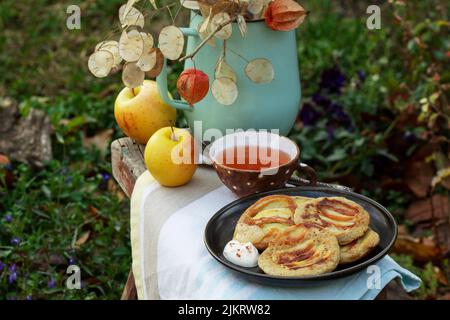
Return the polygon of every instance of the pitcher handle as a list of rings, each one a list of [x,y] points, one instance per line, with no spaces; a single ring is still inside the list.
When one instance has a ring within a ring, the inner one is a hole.
[[[167,76],[167,61],[164,57],[164,64],[161,73],[157,76],[156,80],[159,93],[164,102],[177,109],[184,110],[188,110],[192,111],[193,107],[189,106],[187,102],[170,98],[168,93]],[[196,29],[192,28],[179,28],[185,36],[189,36],[198,37],[198,33]]]

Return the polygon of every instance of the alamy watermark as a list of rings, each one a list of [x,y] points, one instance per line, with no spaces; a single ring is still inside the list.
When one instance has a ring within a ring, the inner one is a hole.
[[[369,30],[381,29],[381,10],[379,6],[377,5],[371,5],[367,7],[366,13],[371,15],[367,18],[366,22],[366,25]]]
[[[375,289],[380,290],[381,288],[381,270],[379,266],[375,265],[371,265],[367,268],[366,273],[369,275],[366,282],[366,285],[369,290]]]
[[[66,274],[69,275],[66,281],[66,285],[67,289],[71,290],[76,289],[81,289],[81,270],[79,266],[77,265],[71,265],[66,269]]]
[[[66,13],[69,15],[66,20],[66,25],[69,30],[80,30],[81,28],[81,10],[79,6],[77,5],[69,5],[66,10]]]

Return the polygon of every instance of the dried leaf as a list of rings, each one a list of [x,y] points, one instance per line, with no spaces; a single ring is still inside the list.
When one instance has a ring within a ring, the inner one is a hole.
[[[95,147],[103,154],[105,154],[109,147],[111,142],[111,140],[113,133],[113,129],[108,129],[101,131],[91,137],[84,137],[82,141],[83,146],[87,149],[90,148]]]
[[[435,259],[439,257],[441,252],[440,251],[436,244],[423,243],[422,239],[418,238],[414,238],[409,236],[403,236],[399,235],[395,243],[393,248],[393,252],[400,254],[405,254],[413,257],[414,260],[420,262],[428,262]]]
[[[213,32],[222,25],[222,29],[220,31],[216,32],[214,36],[222,40],[225,40],[231,37],[232,33],[232,27],[231,23],[227,23],[231,21],[231,19],[229,13],[222,12],[213,16],[211,20],[211,32]]]
[[[119,52],[119,43],[116,41],[111,41],[103,41],[96,45],[95,51],[104,50],[110,52],[113,56],[113,67],[116,67],[121,63],[122,59]]]
[[[418,200],[411,203],[411,204],[407,209],[404,217],[415,224],[436,219],[441,219],[445,220],[448,216],[450,212],[450,201],[448,196],[437,194],[432,197],[422,200]]]
[[[88,62],[88,67],[91,73],[98,78],[102,78],[108,76],[114,64],[114,57],[112,53],[108,51],[104,50],[99,50],[90,55]]]
[[[418,197],[424,197],[427,195],[430,188],[434,172],[432,165],[423,161],[415,161],[407,165],[404,178],[404,181],[410,190]]]
[[[184,45],[185,40],[182,31],[177,27],[173,25],[162,28],[159,37],[159,47],[163,55],[168,59],[173,60],[177,60],[181,55],[183,51]]]
[[[247,24],[245,19],[242,15],[238,15],[237,17],[237,21],[240,32],[243,38],[244,37],[245,37],[247,30]]]
[[[220,103],[224,105],[232,105],[236,100],[238,96],[238,89],[236,83],[232,80],[228,78],[218,78],[213,81],[212,86],[212,93],[216,100]]]
[[[155,65],[150,71],[146,72],[147,77],[152,78],[154,78],[158,76],[161,72],[164,65],[164,57],[159,48],[153,48],[152,50],[155,52],[156,56],[156,61]]]
[[[212,8],[211,4],[207,3],[208,2],[199,1],[199,9],[201,13],[201,15],[205,18],[211,15],[212,9]]]
[[[128,27],[131,26],[137,26],[143,29],[145,21],[144,16],[139,10],[133,7],[131,7],[127,8],[127,4],[125,4],[120,7],[119,12],[119,18],[122,28]]]
[[[433,178],[431,184],[434,189],[438,184],[441,184],[448,189],[450,189],[450,167],[446,167],[448,168],[444,168],[438,171],[436,176],[434,177]]]
[[[259,58],[253,60],[249,62],[245,68],[245,73],[249,79],[256,83],[261,84],[270,83],[274,78],[274,72],[272,64],[269,60],[263,58]]]
[[[143,53],[144,46],[144,42],[142,38],[141,33],[136,30],[132,30],[128,31],[124,30],[120,38],[119,43],[119,51],[120,55],[125,61],[130,62],[134,62],[138,60]]]
[[[181,5],[186,8],[188,9],[195,10],[199,10],[200,8],[198,1],[192,0],[180,0]]]
[[[87,242],[90,236],[90,231],[87,231],[83,233],[77,240],[75,244],[75,246],[79,248],[79,247]]]
[[[144,72],[134,63],[126,63],[123,70],[122,75],[122,80],[125,85],[130,88],[134,88],[140,86],[141,86],[144,80],[145,76]]]
[[[151,70],[155,67],[157,60],[157,56],[156,51],[151,48],[150,47],[149,51],[143,54],[136,64],[142,71],[146,72]]]
[[[156,2],[156,0],[149,0],[149,1],[155,10],[158,9]]]
[[[240,9],[239,5],[235,2],[227,0],[219,0],[215,2],[214,2],[211,9],[211,16],[214,16],[220,13],[226,13],[231,16],[233,16],[237,13],[238,13]]]
[[[228,64],[224,58],[221,58],[218,63],[216,69],[215,74],[215,78],[228,78],[232,80],[233,82],[237,83],[237,76],[235,72],[232,67]]]

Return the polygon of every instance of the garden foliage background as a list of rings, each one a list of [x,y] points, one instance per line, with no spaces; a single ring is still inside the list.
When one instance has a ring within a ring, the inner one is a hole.
[[[393,257],[424,279],[423,286],[412,295],[416,298],[449,298],[449,196],[449,74],[450,45],[447,1],[346,1],[304,0],[300,3],[312,12],[298,31],[298,48],[304,105],[290,136],[301,145],[303,160],[316,168],[323,180],[342,183],[376,199],[393,212],[400,225],[400,234]],[[93,78],[87,70],[87,58],[96,44],[118,25],[117,12],[122,0],[53,1],[49,0],[1,0],[0,7],[0,96],[18,101],[23,117],[33,108],[44,110],[51,119],[53,159],[38,170],[13,160],[0,170],[0,299],[102,299],[119,298],[131,264],[129,240],[128,201],[111,177],[109,143],[122,135],[114,120],[113,107],[115,97],[122,86],[119,74],[102,80]],[[66,267],[70,264],[81,265],[83,281],[81,290],[67,290],[64,284]],[[81,30],[66,30],[66,7],[74,3],[82,7]],[[371,4],[381,5],[382,30],[368,30],[366,8]],[[157,31],[169,21],[167,10],[163,10],[147,24]],[[181,66],[175,63],[170,81],[172,90]],[[187,25],[185,13],[177,17],[178,25]],[[160,6],[171,2],[157,1]]]

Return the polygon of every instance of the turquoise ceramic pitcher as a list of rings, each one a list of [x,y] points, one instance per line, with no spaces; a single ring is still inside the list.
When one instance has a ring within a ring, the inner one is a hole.
[[[219,129],[224,135],[227,129],[278,129],[281,135],[287,135],[293,125],[300,106],[301,91],[297,55],[297,51],[295,31],[286,32],[270,30],[263,21],[256,21],[247,23],[247,35],[242,39],[237,23],[233,23],[233,34],[227,41],[227,48],[226,59],[236,73],[239,93],[237,100],[230,106],[223,105],[216,101],[210,90],[205,98],[191,107],[184,101],[170,99],[168,94],[167,83],[167,71],[166,64],[157,79],[160,94],[167,103],[178,109],[182,109],[191,129],[194,129],[194,121],[201,121],[203,131],[212,128]],[[223,51],[223,41],[216,39],[216,48],[207,44],[195,56],[195,67],[209,75],[210,85],[214,79],[214,73],[216,64]],[[267,84],[257,84],[253,82],[245,75],[244,70],[247,62],[256,58],[266,58],[272,62],[275,74],[274,80]],[[202,16],[192,13],[190,27],[181,29],[188,38],[187,43],[187,52],[191,53],[201,41],[196,28],[203,20]],[[193,68],[193,62],[188,59],[185,63],[184,69]]]

